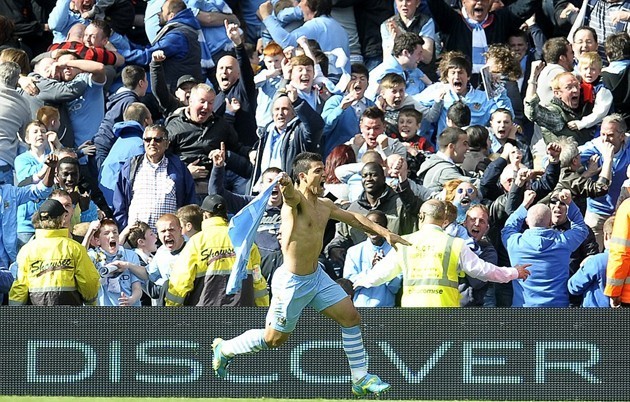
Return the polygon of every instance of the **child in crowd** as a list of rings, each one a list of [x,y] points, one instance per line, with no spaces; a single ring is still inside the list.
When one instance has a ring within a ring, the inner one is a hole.
[[[263,60],[265,68],[254,77],[255,84],[258,89],[257,102],[256,117],[257,127],[264,129],[272,120],[271,109],[273,100],[282,79],[282,64],[285,59],[282,47],[275,42],[271,42],[263,49]]]
[[[48,169],[44,162],[47,156],[53,151],[61,147],[55,132],[47,130],[46,126],[41,121],[33,120],[26,127],[24,137],[24,141],[29,145],[29,149],[16,157],[14,164],[16,173],[17,181],[20,182],[30,177],[32,179],[31,183],[38,184]],[[18,250],[30,239],[35,232],[31,219],[32,215],[36,212],[39,202],[30,201],[18,207],[17,231],[18,235]]]
[[[395,73],[388,73],[381,79],[379,90],[379,94],[375,103],[385,114],[385,119],[386,127],[385,131],[387,135],[398,134],[398,115],[403,107],[410,107],[422,112],[427,110],[411,97],[406,94],[406,83],[403,77]]]
[[[61,125],[60,118],[60,114],[58,109],[54,107],[50,106],[41,106],[37,111],[36,115],[36,119],[46,126],[46,131],[50,131],[58,133]]]
[[[179,220],[182,230],[182,234],[187,240],[196,234],[201,231],[202,227],[203,216],[203,212],[198,205],[193,204],[191,205],[183,206],[177,210],[176,215]]]
[[[389,136],[398,140],[407,147],[407,153],[414,157],[423,152],[435,153],[435,150],[432,144],[425,138],[419,135],[420,126],[422,121],[422,113],[411,107],[403,107],[400,111],[398,115],[397,130],[398,134],[393,133]]]
[[[581,100],[584,105],[584,111],[582,119],[568,122],[567,125],[571,130],[580,130],[600,125],[604,117],[608,115],[613,101],[613,97],[611,91],[605,87],[601,79],[602,62],[601,58],[597,52],[584,52],[578,58],[578,68],[581,78]],[[599,134],[599,128],[597,128],[595,133]]]
[[[491,153],[501,153],[505,144],[509,142],[516,146],[518,153],[518,163],[520,167],[533,167],[533,158],[531,154],[530,148],[523,137],[521,127],[513,122],[513,116],[509,109],[499,108],[492,113],[488,130],[490,134],[491,148]]]
[[[130,268],[137,270],[145,270],[140,265],[140,259],[134,251],[120,247],[118,227],[114,221],[106,218],[100,221],[92,221],[83,242],[84,247],[94,246],[87,251],[101,277],[101,287],[99,291],[98,306],[140,306],[140,299],[142,295],[142,281],[134,274]]]
[[[576,273],[568,280],[568,289],[570,294],[575,296],[584,295],[582,307],[610,307],[610,298],[603,293],[606,286],[606,272],[609,253],[608,248],[612,235],[615,217],[611,216],[605,221],[603,226],[604,244],[604,252],[586,258]]]
[[[311,108],[319,113],[323,110],[323,102],[319,95],[319,92],[314,88],[315,64],[312,59],[305,55],[291,57],[289,65],[286,68],[289,78],[289,84],[297,90],[298,96],[308,103]]]
[[[125,241],[124,236],[126,240],[140,259],[140,266],[145,266],[150,263],[157,248],[157,237],[154,231],[144,222],[136,222],[136,223],[128,227],[126,235],[121,233],[119,240],[119,244],[124,244]]]

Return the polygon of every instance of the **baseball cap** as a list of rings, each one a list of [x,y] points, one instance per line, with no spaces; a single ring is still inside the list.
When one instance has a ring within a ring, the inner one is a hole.
[[[201,208],[203,210],[214,214],[218,214],[227,215],[226,200],[221,195],[215,194],[206,196],[202,203]]]
[[[177,88],[181,87],[183,84],[190,83],[195,84],[195,85],[199,83],[200,82],[191,75],[184,75],[180,77],[177,82]]]
[[[52,199],[46,199],[41,205],[39,209],[39,214],[41,218],[46,219],[53,219],[61,216],[67,211],[64,207],[59,201]]]

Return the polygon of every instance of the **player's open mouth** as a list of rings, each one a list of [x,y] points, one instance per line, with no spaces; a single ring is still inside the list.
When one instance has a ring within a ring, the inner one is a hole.
[[[472,227],[471,232],[474,236],[475,235],[479,234],[481,232],[477,229],[473,228]]]
[[[115,241],[110,241],[109,243],[109,247],[113,249],[114,248],[117,246],[117,242]]]
[[[167,245],[165,246],[170,247],[174,245],[174,240],[170,239],[165,239],[164,241],[164,245]]]

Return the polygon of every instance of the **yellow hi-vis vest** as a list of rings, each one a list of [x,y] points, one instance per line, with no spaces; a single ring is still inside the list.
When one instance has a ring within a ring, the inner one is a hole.
[[[400,263],[403,275],[403,294],[401,300],[401,307],[460,307],[460,294],[458,290],[458,268],[461,249],[465,246],[463,240],[449,235],[436,226],[426,226],[409,236],[405,236],[412,245],[401,248],[401,259]]]

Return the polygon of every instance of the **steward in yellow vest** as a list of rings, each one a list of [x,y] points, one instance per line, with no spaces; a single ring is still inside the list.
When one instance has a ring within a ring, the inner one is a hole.
[[[446,215],[446,203],[438,200],[429,200],[422,205],[419,215],[420,230],[404,237],[412,246],[400,246],[398,250],[393,250],[370,271],[355,280],[354,287],[371,287],[385,283],[402,273],[403,277],[403,293],[401,301],[401,307],[459,307],[458,277],[463,273],[485,281],[505,283],[515,279],[526,279],[530,274],[527,268],[529,264],[517,266],[512,268],[495,266],[482,260],[464,244],[464,240],[447,235],[442,229]]]

